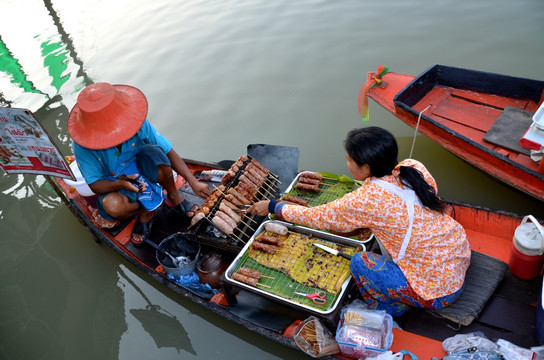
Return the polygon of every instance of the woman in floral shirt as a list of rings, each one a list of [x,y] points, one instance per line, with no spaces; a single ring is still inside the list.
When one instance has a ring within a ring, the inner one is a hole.
[[[372,308],[384,310],[395,316],[403,314],[409,305],[437,310],[455,301],[462,291],[466,271],[470,262],[470,249],[465,232],[461,225],[444,213],[445,205],[437,195],[437,184],[422,163],[409,159],[397,163],[398,147],[393,135],[379,127],[368,127],[350,131],[345,141],[347,165],[354,179],[363,181],[363,185],[358,189],[330,203],[310,208],[273,201],[260,201],[247,211],[262,215],[272,212],[290,222],[305,225],[313,228],[346,231],[361,228],[370,228],[381,245],[382,255],[369,252],[360,252],[351,260],[350,269],[364,299]]]

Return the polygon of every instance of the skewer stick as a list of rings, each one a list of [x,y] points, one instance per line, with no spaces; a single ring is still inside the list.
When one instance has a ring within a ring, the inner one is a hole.
[[[238,240],[245,244],[247,244],[247,242],[246,242],[239,237],[234,234],[230,234]]]
[[[258,283],[256,285],[262,286],[267,288],[271,288],[272,287],[264,284]]]
[[[222,195],[226,196],[228,194],[226,194],[215,185],[212,186],[219,191]]]
[[[260,277],[271,279],[275,279],[275,277],[265,276],[267,275],[261,275]]]
[[[253,219],[246,214],[246,216],[245,217],[255,223],[257,223],[257,221]]]
[[[247,226],[247,227],[253,231],[255,231],[255,229],[254,229],[242,220],[240,222]]]

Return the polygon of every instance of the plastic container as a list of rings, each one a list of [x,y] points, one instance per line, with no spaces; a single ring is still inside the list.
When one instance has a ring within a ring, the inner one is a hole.
[[[532,215],[527,215],[515,231],[510,255],[509,266],[512,273],[519,278],[524,279],[532,279],[536,277],[540,274],[544,261],[544,229]]]
[[[352,357],[362,359],[369,357],[375,357],[387,351],[391,346],[393,339],[392,329],[393,323],[392,317],[384,312],[362,308],[355,304],[353,304],[343,309],[336,333],[336,340],[339,345],[341,351],[344,356]]]
[[[66,179],[64,180],[66,184],[73,187],[77,190],[79,194],[83,196],[88,197],[95,195],[86,182],[81,173],[77,165],[77,161],[73,161],[69,166],[72,172],[76,178],[76,181]]]
[[[544,101],[540,106],[536,112],[533,116],[533,118],[532,118],[535,124],[535,126],[541,130],[544,130]]]

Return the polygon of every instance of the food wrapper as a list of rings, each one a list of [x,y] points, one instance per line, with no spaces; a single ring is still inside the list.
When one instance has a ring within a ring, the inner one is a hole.
[[[342,316],[343,324],[348,326],[361,327],[382,331],[386,312],[382,310],[371,310],[361,299],[356,299],[343,310]]]
[[[298,347],[307,354],[315,358],[336,354],[340,353],[340,349],[331,332],[323,326],[321,322],[317,318],[312,316],[304,321],[295,331],[294,340]]]

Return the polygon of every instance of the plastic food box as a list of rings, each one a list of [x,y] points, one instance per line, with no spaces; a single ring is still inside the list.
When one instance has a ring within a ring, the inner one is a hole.
[[[363,327],[349,325],[343,326],[342,318],[338,325],[336,336],[336,340],[344,356],[358,358],[375,357],[383,353],[389,349],[393,341],[392,324],[392,318],[389,314],[385,314],[384,321],[384,327],[382,333]]]

